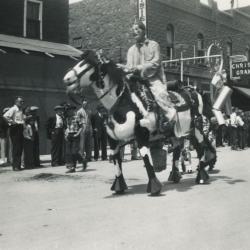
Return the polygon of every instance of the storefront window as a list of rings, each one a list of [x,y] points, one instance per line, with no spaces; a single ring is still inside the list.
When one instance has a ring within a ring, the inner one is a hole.
[[[167,59],[171,59],[170,60],[173,58],[174,50],[174,28],[172,24],[168,24],[167,27],[166,35],[167,45]]]

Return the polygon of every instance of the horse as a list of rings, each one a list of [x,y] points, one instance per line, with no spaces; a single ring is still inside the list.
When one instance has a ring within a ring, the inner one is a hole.
[[[139,92],[134,91],[131,82],[126,77],[124,73],[115,63],[96,52],[90,50],[83,53],[82,60],[66,73],[63,80],[66,87],[66,92],[73,100],[77,93],[83,93],[86,87],[92,87],[98,99],[108,111],[108,119],[106,127],[109,138],[111,153],[112,153],[116,171],[114,181],[110,189],[118,194],[123,193],[128,188],[122,171],[122,162],[119,150],[120,145],[124,142],[128,142],[133,139],[137,141],[138,147],[144,163],[148,178],[147,192],[154,196],[160,194],[162,186],[156,175],[154,167],[154,160],[150,151],[151,143],[151,138],[160,134],[160,138],[174,138],[174,142],[178,141],[186,136],[191,136],[198,151],[198,155],[200,159],[196,181],[198,183],[206,183],[209,177],[205,169],[208,164],[207,160],[206,153],[212,151],[213,157],[209,161],[215,161],[215,152],[210,148],[209,143],[204,136],[199,117],[202,111],[202,99],[200,95],[197,91],[193,90],[191,94],[187,91],[182,91],[182,94],[170,90],[177,113],[178,119],[171,128],[171,133],[159,132],[158,122],[160,118],[161,110],[154,107],[156,102],[146,96],[150,95],[147,88],[142,83]],[[173,152],[173,162],[169,180],[179,182],[181,176],[178,170],[178,162],[181,151],[181,146],[175,146]],[[130,78],[133,83],[137,83],[141,80]],[[196,109],[196,115],[191,116],[191,114]],[[196,97],[196,102],[193,101],[192,95]]]

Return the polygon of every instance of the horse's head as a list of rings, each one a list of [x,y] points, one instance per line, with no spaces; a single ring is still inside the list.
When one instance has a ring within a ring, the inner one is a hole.
[[[99,100],[102,101],[105,107],[110,108],[114,104],[118,97],[120,93],[123,86],[122,70],[117,67],[113,62],[106,59],[101,53],[88,50],[84,52],[82,56],[82,60],[78,63],[70,70],[68,71],[63,80],[66,86],[66,91],[68,95],[72,97],[72,94],[83,93],[82,89],[85,87],[91,86],[96,94]]]
[[[82,60],[79,62],[72,68],[67,72],[63,79],[67,89],[67,93],[73,92],[80,88],[89,86],[95,79],[94,78],[96,73],[96,69],[100,62],[99,61],[98,57],[94,51],[89,50],[84,52],[82,56]]]

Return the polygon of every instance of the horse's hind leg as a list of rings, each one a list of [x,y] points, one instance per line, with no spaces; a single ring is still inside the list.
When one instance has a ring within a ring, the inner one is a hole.
[[[110,147],[112,154],[112,156],[111,156],[114,163],[115,171],[115,179],[111,187],[111,190],[117,192],[115,193],[120,194],[124,193],[124,191],[128,189],[127,185],[123,176],[122,169],[122,160],[119,147],[118,142],[113,140],[114,139],[109,138]]]
[[[138,147],[140,151],[140,153],[143,158],[144,163],[147,173],[149,181],[147,187],[147,192],[154,196],[159,195],[161,191],[162,185],[156,176],[155,173],[149,147],[149,133],[147,129],[143,128],[138,125],[135,129],[135,134],[138,145]]]
[[[179,171],[178,164],[179,166],[179,161],[181,153],[181,145],[177,145],[179,146],[174,147],[173,151],[172,168],[172,170],[171,171],[168,179],[169,181],[173,181],[175,183],[179,183],[181,178],[182,178],[181,173]]]
[[[206,171],[205,167],[209,165],[209,163],[215,163],[216,159],[216,152],[212,147],[210,144],[210,143],[204,134],[200,132],[201,131],[197,128],[196,127],[194,131],[193,144],[196,149],[198,156],[199,159],[198,172],[196,179],[196,183],[199,184],[204,184],[208,182],[209,176],[207,172]],[[211,154],[211,158],[209,161],[208,158],[210,158],[209,154],[210,156]]]

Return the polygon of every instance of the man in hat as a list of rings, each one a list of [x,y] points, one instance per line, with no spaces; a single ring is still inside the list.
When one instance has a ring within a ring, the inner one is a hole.
[[[6,120],[8,123],[10,127],[10,135],[12,146],[12,166],[14,171],[20,171],[21,169],[21,160],[23,149],[23,132],[24,118],[23,109],[24,101],[22,97],[18,96],[16,98],[14,106],[11,107],[3,116]]]
[[[76,112],[76,107],[72,105],[71,105],[67,107],[66,114],[66,124],[65,137],[66,141],[65,145],[66,155],[66,166],[68,169],[66,173],[71,173],[75,172],[76,167],[78,159],[79,159],[80,139],[80,134],[82,130],[82,125],[81,121],[77,115]]]
[[[47,130],[47,138],[51,140],[51,165],[53,166],[57,166],[64,165],[63,155],[64,139],[64,107],[59,105],[58,105],[54,107],[55,112],[54,116],[48,119],[46,128]]]
[[[94,138],[94,159],[97,161],[99,157],[99,151],[101,148],[101,156],[102,160],[107,160],[107,138],[106,125],[107,115],[103,106],[102,105],[98,105],[96,111],[96,112],[92,117],[93,136]]]
[[[39,143],[40,145],[39,138],[40,121],[37,111],[38,113],[39,108],[36,106],[30,106],[29,111],[29,115],[32,121],[32,126],[34,142],[33,155],[34,153],[34,163],[35,167],[40,167],[40,150]]]
[[[136,44],[129,48],[127,55],[127,62],[126,66],[121,64],[117,65],[125,70],[123,71],[131,72],[134,74],[138,74],[144,80],[149,81],[149,87],[159,107],[163,110],[164,114],[168,121],[174,120],[176,116],[176,111],[170,101],[168,96],[166,82],[164,73],[161,64],[160,48],[158,43],[152,40],[146,38],[146,27],[141,21],[134,23],[132,29]]]

